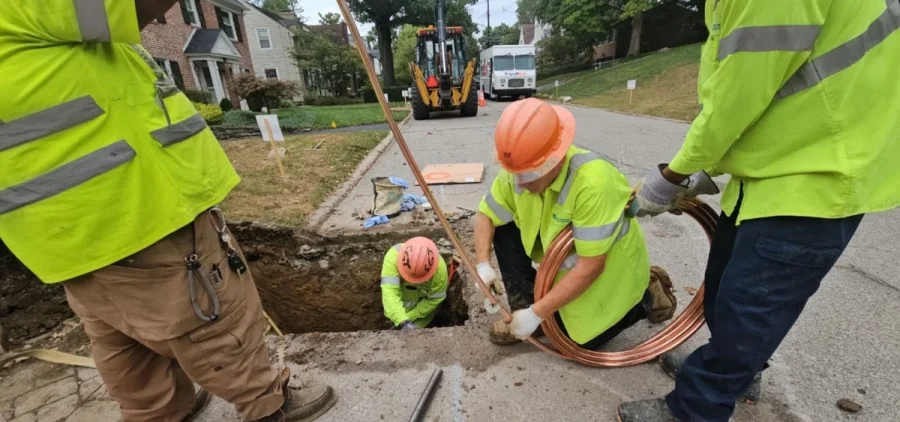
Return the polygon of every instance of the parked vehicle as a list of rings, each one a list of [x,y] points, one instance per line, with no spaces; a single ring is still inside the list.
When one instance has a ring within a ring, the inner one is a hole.
[[[496,45],[482,51],[480,55],[481,70],[480,75],[480,85],[484,91],[485,96],[495,100],[504,97],[516,98],[520,96],[531,97],[536,91],[536,76],[535,47],[531,45]]]

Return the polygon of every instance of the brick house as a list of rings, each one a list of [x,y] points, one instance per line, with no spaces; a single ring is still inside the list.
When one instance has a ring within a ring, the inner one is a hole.
[[[240,100],[233,90],[233,79],[240,74],[253,72],[253,64],[244,22],[244,14],[248,9],[240,0],[180,0],[172,8],[141,31],[142,45],[172,77],[180,89],[204,90],[210,93],[216,104],[227,96],[236,108]]]

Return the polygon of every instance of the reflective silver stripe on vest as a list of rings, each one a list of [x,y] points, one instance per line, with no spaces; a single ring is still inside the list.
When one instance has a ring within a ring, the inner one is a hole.
[[[189,138],[203,131],[207,127],[205,122],[200,114],[196,114],[186,119],[164,128],[151,132],[151,136],[161,143],[164,146],[169,146]]]
[[[821,25],[781,25],[777,26],[768,26],[746,27],[736,29],[719,42],[718,58],[719,62],[732,54],[742,52],[800,51],[808,51],[812,49],[821,29]]]
[[[399,286],[400,284],[400,278],[397,276],[385,276],[381,278],[381,285],[395,285]]]
[[[428,299],[439,299],[446,298],[446,291],[442,291],[444,292],[439,292],[433,293],[427,296]]]
[[[779,98],[784,98],[812,87],[816,85],[826,78],[850,67],[861,60],[869,51],[877,46],[891,35],[900,27],[900,4],[895,0],[889,0],[887,8],[862,34],[801,66],[777,93]]]
[[[625,219],[615,241],[617,242],[625,236],[629,232],[630,228],[630,219]]]
[[[36,202],[49,198],[79,185],[93,178],[108,172],[133,159],[136,153],[126,141],[122,140],[107,146],[36,177],[0,191],[0,215],[7,213]]]
[[[88,41],[111,42],[110,30],[108,24],[108,18],[104,0],[73,0],[79,27],[83,41]]]
[[[102,115],[104,112],[90,96],[84,96],[26,116],[12,121],[0,127],[0,151],[8,149],[73,127]]]
[[[402,248],[402,244],[398,243],[393,246],[393,250],[394,249],[398,252],[400,252]]]
[[[514,219],[513,215],[498,203],[497,202],[490,191],[485,195],[485,201],[488,206],[495,215],[501,222],[506,223],[512,222]]]
[[[566,176],[566,181],[560,193],[557,203],[559,206],[565,204],[573,183],[574,179],[573,175],[580,167],[589,162],[594,160],[603,159],[600,154],[592,152],[577,154],[572,156],[570,160]]]
[[[624,218],[624,212],[616,222],[607,224],[601,226],[585,227],[579,227],[573,225],[572,229],[575,240],[586,241],[601,241],[613,236],[617,228],[622,222]]]
[[[417,304],[419,302],[415,301],[407,301],[403,302],[404,309],[409,309],[414,308]]]
[[[576,265],[578,260],[578,256],[577,253],[573,252],[566,257],[561,266],[561,269],[569,270],[573,269]]]

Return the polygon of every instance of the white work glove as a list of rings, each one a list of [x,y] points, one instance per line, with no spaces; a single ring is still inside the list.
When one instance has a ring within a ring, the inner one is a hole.
[[[412,331],[418,329],[418,328],[413,322],[409,321],[406,321],[401,324],[401,331],[404,332]]]
[[[666,168],[666,164],[660,164],[657,169],[650,172],[645,178],[638,182],[635,188],[636,196],[632,203],[628,215],[642,217],[647,215],[654,216],[676,209],[681,200],[686,197],[692,197],[703,194],[719,194],[719,188],[705,171],[701,171],[692,175],[681,184],[674,184],[663,177],[662,170]]]
[[[544,321],[533,310],[533,305],[528,308],[523,310],[519,310],[513,313],[513,318],[509,326],[510,333],[515,337],[521,340],[523,340],[531,335],[540,325]]]
[[[479,278],[488,285],[496,296],[501,296],[506,293],[498,275],[489,262],[484,262],[477,264],[476,268]],[[495,305],[491,304],[489,298],[485,297],[483,307],[490,314],[496,314],[500,309],[499,303]]]

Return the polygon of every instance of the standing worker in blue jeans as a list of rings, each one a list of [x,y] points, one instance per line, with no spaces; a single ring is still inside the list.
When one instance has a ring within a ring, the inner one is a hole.
[[[637,185],[637,215],[657,215],[675,208],[690,183],[687,175],[703,170],[732,176],[721,199],[722,211],[706,268],[705,315],[712,338],[680,363],[669,354],[660,360],[671,373],[677,373],[675,389],[666,398],[623,403],[617,411],[620,422],[727,421],[734,411],[735,401],[759,381],[757,376],[797,320],[807,302],[847,246],[865,213],[888,210],[900,206],[900,81],[893,70],[900,68],[900,2],[896,0],[707,0],[705,15],[710,34],[702,53],[699,89],[702,111],[693,124],[680,151],[668,166],[662,164]]]

